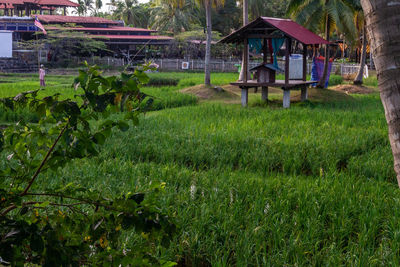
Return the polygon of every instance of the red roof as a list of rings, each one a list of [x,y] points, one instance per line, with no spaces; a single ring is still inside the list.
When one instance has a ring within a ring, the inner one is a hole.
[[[272,32],[278,30],[284,35],[292,38],[302,43],[307,45],[318,44],[329,44],[329,42],[314,33],[297,23],[289,19],[285,19],[265,17],[260,17],[227,36],[218,42],[229,43],[237,43],[243,40],[243,35],[248,34],[254,34],[263,35],[266,30]]]
[[[107,32],[157,32],[154,30],[140,28],[128,27],[115,26],[111,26],[107,28],[103,28],[85,27],[63,27],[61,28],[59,27],[50,26],[45,28],[48,30],[54,30],[61,29],[65,30],[84,31],[88,31]]]
[[[56,23],[54,24],[61,23],[68,23],[87,24],[112,24],[116,25],[120,23],[108,19],[97,17],[72,16],[51,15],[32,15],[34,16],[32,17],[37,16],[40,21],[46,23]]]
[[[0,0],[0,4],[12,4],[23,5],[26,3],[32,3],[38,5],[57,6],[76,7],[80,6],[79,5],[79,4],[72,2],[68,0]]]
[[[23,5],[24,3],[24,1],[22,0],[0,0],[0,4],[18,4]]]
[[[302,43],[307,45],[316,44],[329,44],[329,42],[314,33],[297,23],[289,19],[284,19],[264,17],[261,17],[264,21],[272,25],[286,34]]]
[[[7,9],[5,8],[9,9],[13,9],[14,8],[13,4],[5,3],[7,4],[0,4],[0,9]]]
[[[143,35],[89,35],[88,37],[96,38],[97,37],[103,39],[107,39],[114,40],[118,39],[131,40],[138,40],[142,39],[147,40],[170,40],[174,39],[172,37],[162,36]]]
[[[80,5],[71,1],[67,0],[36,0],[37,4],[42,5],[59,6],[77,7],[81,6]]]

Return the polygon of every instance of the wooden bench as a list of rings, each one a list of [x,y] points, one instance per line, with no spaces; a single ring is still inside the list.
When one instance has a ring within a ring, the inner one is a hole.
[[[316,82],[314,81],[291,80],[287,83],[283,80],[277,80],[273,83],[261,83],[254,80],[248,80],[247,82],[243,82],[239,81],[230,84],[241,88],[241,102],[243,107],[246,107],[248,104],[248,89],[262,87],[261,96],[262,101],[268,101],[268,86],[281,88],[283,91],[283,108],[290,108],[290,90],[301,90],[301,101],[304,101],[308,99],[308,87]]]

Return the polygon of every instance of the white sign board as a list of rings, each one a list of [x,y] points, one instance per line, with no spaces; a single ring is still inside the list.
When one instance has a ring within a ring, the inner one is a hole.
[[[0,58],[11,58],[12,56],[12,32],[10,31],[0,31]]]

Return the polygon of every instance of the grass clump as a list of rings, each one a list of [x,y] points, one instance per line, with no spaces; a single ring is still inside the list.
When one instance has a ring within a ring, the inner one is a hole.
[[[363,85],[368,86],[374,87],[378,87],[378,81],[376,76],[371,76],[367,78],[364,78],[363,81]]]
[[[178,78],[166,77],[162,77],[152,76],[150,79],[150,80],[146,86],[160,87],[161,86],[174,86],[178,85],[179,81],[179,79]]]
[[[330,75],[329,82],[329,86],[335,86],[343,83],[343,77],[340,75],[336,75],[332,74],[334,75]]]

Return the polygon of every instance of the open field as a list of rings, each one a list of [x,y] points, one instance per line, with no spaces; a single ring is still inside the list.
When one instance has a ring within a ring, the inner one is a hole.
[[[234,101],[223,99],[203,100],[178,92],[184,88],[196,86],[202,82],[202,74],[151,74],[180,77],[178,86],[148,87],[143,90],[159,98],[156,110],[142,117],[140,125],[125,132],[117,132],[107,142],[100,155],[94,158],[76,161],[74,165],[42,177],[42,186],[50,187],[72,181],[103,190],[105,196],[123,192],[144,190],[153,182],[166,182],[166,192],[158,199],[176,222],[178,229],[169,248],[159,248],[159,258],[177,261],[181,266],[327,266],[383,266],[400,264],[400,196],[396,183],[383,109],[377,93],[357,95],[334,91],[311,91],[311,101],[304,103],[294,103],[290,109],[283,110],[279,105],[280,91],[270,95],[274,100],[269,106],[259,103],[260,94],[251,94],[249,108],[242,108]],[[5,83],[0,83],[0,98],[33,88],[34,76],[23,82],[14,82],[12,87]],[[69,88],[73,77],[50,77],[51,90],[65,92],[66,97],[73,97],[74,92]],[[238,74],[219,74],[212,77],[215,85],[224,85],[235,79]],[[141,237],[126,233],[131,243],[142,242]],[[9,76],[0,79],[18,81],[18,77]]]

